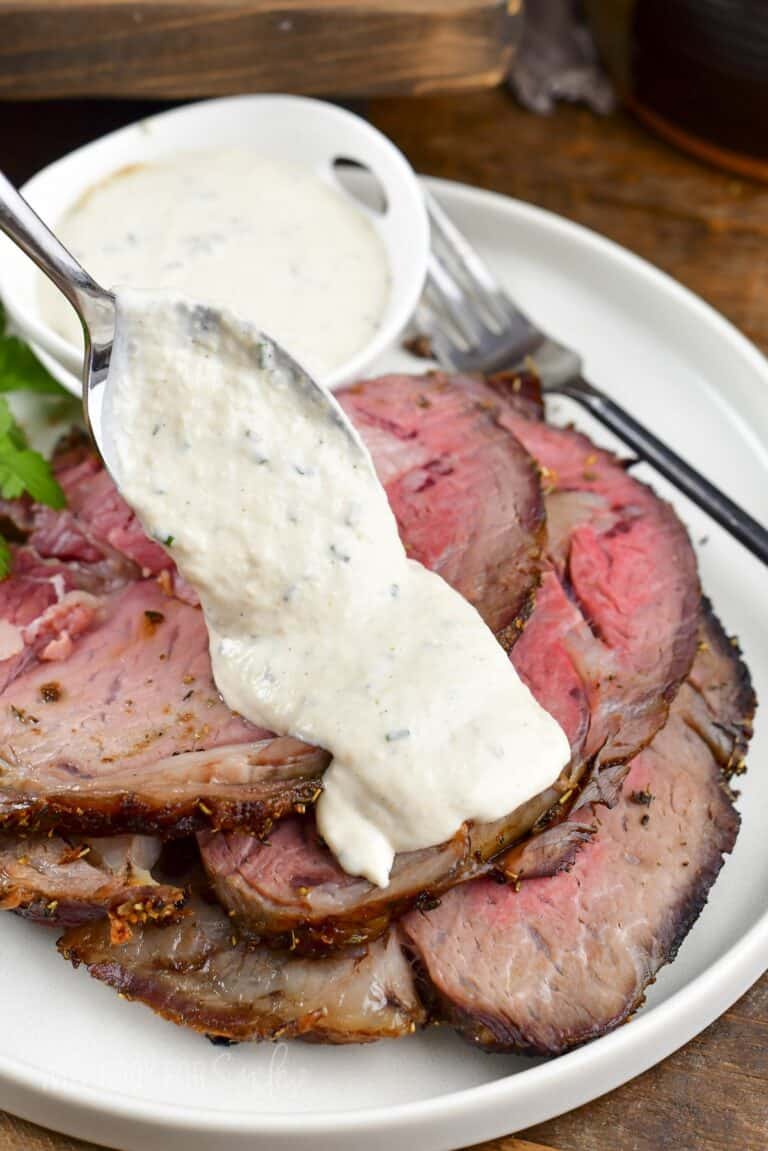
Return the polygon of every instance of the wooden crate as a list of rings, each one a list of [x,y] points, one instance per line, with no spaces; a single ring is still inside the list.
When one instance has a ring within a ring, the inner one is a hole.
[[[88,96],[178,99],[258,91],[281,91],[354,97],[497,85],[505,73],[519,28],[521,0],[0,0],[0,99],[40,99]]]

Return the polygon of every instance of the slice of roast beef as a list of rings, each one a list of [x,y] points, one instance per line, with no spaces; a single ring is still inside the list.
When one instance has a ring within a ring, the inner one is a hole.
[[[518,415],[512,381],[497,378],[493,387],[465,378],[461,386],[486,415],[513,428],[534,453],[545,477],[555,530],[551,546],[553,569],[546,574],[532,616],[510,655],[517,669],[541,704],[562,723],[571,743],[572,761],[557,783],[531,803],[492,824],[464,828],[447,844],[397,858],[389,886],[383,890],[345,874],[317,837],[311,819],[290,821],[266,844],[243,833],[204,837],[201,846],[204,863],[221,901],[238,917],[243,930],[284,943],[286,934],[300,950],[322,950],[373,937],[410,904],[426,905],[447,889],[478,874],[512,842],[521,841],[498,867],[513,876],[547,874],[568,864],[595,828],[593,803],[614,801],[629,757],[652,738],[666,718],[669,702],[691,665],[695,649],[699,590],[695,560],[686,532],[670,506],[628,474],[623,464],[572,429],[553,429]],[[390,390],[395,392],[393,424],[405,439],[418,420],[418,379],[407,386],[400,376],[356,386],[354,411],[383,424]],[[526,833],[549,812],[566,815],[587,767],[593,776],[575,802],[580,809],[578,821],[557,823],[531,838]],[[433,375],[430,386],[440,395],[446,378]],[[382,435],[394,435],[388,423]]]
[[[106,923],[97,922],[69,931],[60,942],[60,951],[76,965],[85,964],[93,976],[117,989],[123,996],[143,1002],[165,1018],[214,1037],[238,1041],[298,1037],[332,1043],[361,1042],[410,1033],[426,1018],[416,991],[412,968],[394,931],[361,953],[312,961],[264,948],[250,948],[238,940],[231,921],[218,905],[197,898],[191,902],[189,913],[171,926],[136,927],[127,943],[115,946]]]
[[[437,910],[410,913],[403,921],[404,930],[438,996],[441,1013],[474,1042],[490,1049],[555,1054],[610,1030],[628,1018],[642,1002],[645,988],[665,962],[670,962],[702,908],[727,852],[733,848],[739,824],[726,778],[742,768],[755,703],[747,671],[714,617],[707,611],[694,668],[673,703],[668,722],[649,747],[634,759],[617,806],[600,812],[597,836],[578,853],[571,870],[550,878],[530,879],[511,888],[483,878],[448,893]]]
[[[57,446],[53,461],[54,470],[68,503],[63,512],[37,505],[32,506],[30,545],[42,556],[91,565],[109,561],[127,580],[141,574],[146,576],[173,569],[173,561],[159,544],[147,537],[134,513],[121,497],[84,433],[75,432]]]
[[[233,715],[219,697],[211,678],[207,634],[200,610],[163,592],[155,580],[138,580],[100,601],[104,620],[83,634],[65,659],[55,663],[38,660],[8,685],[0,698],[0,824],[6,829],[47,830],[76,834],[106,834],[123,831],[180,835],[204,826],[247,825],[264,832],[273,819],[315,798],[328,755],[290,738],[276,738]]]
[[[160,842],[143,836],[125,836],[89,842],[83,840],[67,841],[60,837],[36,836],[18,837],[2,836],[0,840],[0,909],[17,911],[27,917],[52,926],[71,926],[107,915],[111,939],[116,943],[127,939],[133,926],[142,923],[162,923],[178,916],[185,897],[181,887],[155,881],[150,871],[160,852]]]
[[[495,419],[493,390],[482,381],[433,373],[422,376],[393,375],[359,383],[337,393],[337,398],[367,444],[394,513],[407,554],[438,573],[475,606],[495,633],[529,614],[532,592],[539,580],[544,531],[544,507],[536,466],[517,440]]]
[[[56,662],[70,653],[75,638],[90,627],[101,614],[101,595],[105,590],[103,586],[94,589],[97,594],[84,589],[83,584],[68,567],[54,560],[43,560],[27,546],[15,549],[14,576],[0,582],[0,692],[35,661]]]
[[[569,595],[577,603],[596,640],[589,650],[572,649],[571,655],[589,689],[592,719],[585,749],[601,765],[624,761],[645,744],[664,722],[675,688],[689,671],[695,649],[700,592],[695,558],[687,533],[671,506],[658,498],[650,488],[638,482],[611,453],[597,448],[584,434],[524,419],[507,409],[502,420],[519,437],[540,465],[547,496],[551,552]]]
[[[5,537],[13,541],[13,577],[0,581],[0,692],[36,659],[46,662],[60,662],[68,657],[78,636],[103,617],[110,594],[139,578],[140,570],[128,554],[95,537],[80,516],[80,509],[104,496],[105,487],[112,492],[111,503],[120,499],[81,432],[72,434],[54,455],[54,469],[70,504],[64,511],[32,503],[27,497],[14,501],[3,501],[2,518],[13,525]],[[146,539],[128,507],[122,501],[121,521],[132,520],[132,529],[122,534],[132,540],[138,535],[170,566],[163,550]]]

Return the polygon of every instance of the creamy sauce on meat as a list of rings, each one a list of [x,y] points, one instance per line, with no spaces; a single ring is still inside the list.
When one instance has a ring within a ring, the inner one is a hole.
[[[341,191],[312,171],[266,159],[244,149],[180,153],[162,162],[126,167],[87,192],[57,224],[57,235],[98,281],[105,285],[145,286],[230,309],[264,329],[314,374],[322,377],[347,361],[368,343],[378,328],[389,299],[389,263],[383,241],[361,209]],[[81,343],[80,324],[62,294],[41,277],[42,310],[50,325],[73,344]]]
[[[316,811],[320,832],[346,870],[386,887],[394,854],[443,843],[467,820],[497,819],[552,784],[569,758],[568,741],[556,721],[540,707],[475,609],[437,575],[406,557],[390,507],[366,449],[335,400],[317,389],[255,329],[232,316],[176,300],[126,291],[118,293],[118,327],[107,389],[107,423],[114,440],[109,456],[121,490],[151,534],[163,544],[199,594],[208,627],[215,680],[228,706],[260,725],[322,746],[333,754]]]

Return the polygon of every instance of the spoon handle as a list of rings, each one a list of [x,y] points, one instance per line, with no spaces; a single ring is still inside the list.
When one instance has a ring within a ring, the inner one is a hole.
[[[762,562],[768,564],[768,530],[722,492],[608,396],[582,378],[576,378],[555,389],[562,394],[566,394],[591,412],[595,417],[612,430],[644,460],[648,462],[738,540]]]
[[[111,296],[94,281],[56,237],[0,170],[0,230],[19,246],[54,283],[74,307],[85,327],[92,330],[106,319],[104,304],[108,303],[111,317]]]

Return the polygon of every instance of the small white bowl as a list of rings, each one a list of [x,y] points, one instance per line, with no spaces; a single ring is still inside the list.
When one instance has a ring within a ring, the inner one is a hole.
[[[323,101],[285,95],[248,95],[196,103],[152,116],[83,146],[40,171],[24,185],[22,192],[41,217],[55,230],[59,220],[84,192],[124,166],[158,160],[178,152],[209,148],[245,147],[264,157],[309,167],[325,181],[344,191],[335,173],[334,160],[354,160],[370,170],[378,180],[386,201],[383,212],[372,211],[356,200],[384,242],[390,263],[391,293],[377,334],[355,356],[321,380],[331,388],[355,377],[399,336],[416,308],[425,279],[429,247],[429,227],[421,190],[413,170],[399,150],[375,128],[352,113]],[[39,295],[40,274],[28,258],[5,237],[0,235],[0,294],[15,325],[39,350],[55,376],[73,392],[79,394],[83,352],[50,328],[41,311]]]

